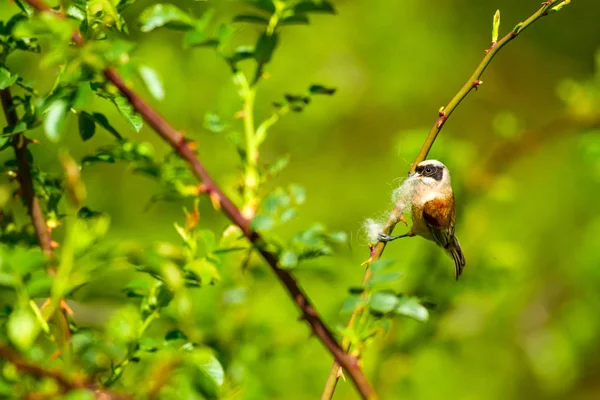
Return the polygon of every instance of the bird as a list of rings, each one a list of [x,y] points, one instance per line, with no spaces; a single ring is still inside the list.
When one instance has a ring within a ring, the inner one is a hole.
[[[455,235],[455,203],[449,170],[444,164],[437,160],[426,160],[419,163],[415,168],[415,172],[409,175],[410,190],[409,199],[412,216],[412,226],[407,234],[396,236],[392,236],[382,233],[378,235],[379,242],[387,242],[404,237],[420,236],[434,242],[445,250],[454,260],[456,281],[460,277],[466,262],[459,242]]]

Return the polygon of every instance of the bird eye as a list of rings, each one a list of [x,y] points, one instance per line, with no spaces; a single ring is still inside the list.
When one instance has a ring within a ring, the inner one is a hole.
[[[426,173],[431,173],[432,171],[431,167],[426,167],[425,170]]]

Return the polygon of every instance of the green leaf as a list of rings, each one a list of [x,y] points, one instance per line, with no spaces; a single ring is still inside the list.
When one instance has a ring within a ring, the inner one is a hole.
[[[36,317],[32,311],[28,308],[24,309],[19,309],[10,314],[7,324],[7,335],[10,340],[19,350],[24,351],[29,349],[36,339],[41,329]]]
[[[138,70],[140,76],[144,82],[150,93],[155,99],[159,100],[163,100],[165,94],[163,86],[161,81],[158,75],[155,70],[147,66],[141,65]]]
[[[144,32],[148,32],[160,27],[166,26],[173,29],[184,30],[193,28],[194,20],[191,16],[174,5],[168,4],[156,4],[145,9],[140,16],[139,21],[141,25],[140,29]]]
[[[87,141],[93,137],[95,133],[95,122],[93,116],[88,113],[84,111],[81,111],[78,116],[79,134],[83,141]]]
[[[418,299],[412,298],[403,297],[399,299],[399,303],[394,311],[397,314],[411,317],[417,320],[422,322],[427,321],[429,317],[429,313],[427,309],[420,303]]]
[[[310,21],[306,15],[303,15],[299,14],[301,15],[293,15],[282,19],[280,23],[281,26],[290,25],[308,25]]]
[[[259,64],[267,64],[271,60],[272,56],[277,44],[278,37],[276,33],[270,35],[265,32],[258,39],[254,53],[254,57]]]
[[[402,276],[402,273],[398,272],[392,272],[388,273],[382,273],[374,274],[374,275],[368,282],[368,286],[371,286],[376,284],[393,282],[394,281],[398,279]]]
[[[314,84],[316,85],[311,85],[309,88],[309,92],[313,95],[333,95],[336,91],[338,89],[333,88],[329,88],[322,85]]]
[[[267,12],[269,14],[274,14],[276,10],[272,0],[249,0],[248,3],[257,9],[263,11]]]
[[[279,263],[282,268],[293,268],[297,266],[298,262],[298,257],[296,253],[290,250],[285,250],[282,254],[280,258]]]
[[[315,13],[336,14],[336,11],[334,7],[330,2],[325,0],[319,1],[302,1],[293,7],[294,14]]]
[[[142,278],[138,278],[128,283],[123,289],[127,296],[131,298],[141,298],[145,297],[148,293],[150,288],[150,284],[148,280]]]
[[[130,123],[134,129],[138,132],[140,131],[143,125],[143,121],[141,115],[135,112],[132,105],[130,103],[125,97],[119,96],[113,99],[113,101],[119,111],[126,119]]]
[[[494,44],[498,41],[500,22],[500,12],[501,11],[497,10],[493,18],[493,26],[492,39],[492,43]]]
[[[303,204],[306,200],[306,190],[303,186],[296,184],[290,184],[289,187],[290,192],[293,198],[295,203],[299,205]]]
[[[110,133],[117,138],[117,139],[122,140],[123,138],[110,124],[107,118],[103,114],[99,113],[93,113],[92,116],[97,124],[101,126]]]
[[[289,221],[294,218],[297,214],[297,213],[296,209],[292,208],[287,208],[289,209],[285,209],[280,215],[279,218],[280,223],[285,223]]]
[[[165,336],[165,341],[170,342],[170,341],[179,340],[187,340],[187,336],[182,331],[178,329],[176,329],[169,331]]]
[[[109,337],[118,343],[127,344],[134,342],[137,339],[139,330],[142,325],[141,317],[139,311],[132,305],[126,305],[113,313],[106,325],[107,329],[107,333]]]
[[[371,270],[375,273],[381,271],[396,262],[395,261],[394,259],[379,259],[377,260],[372,262],[370,266]]]
[[[219,273],[214,263],[210,261],[206,258],[202,258],[193,261],[186,265],[185,269],[190,271],[194,273],[200,280],[204,284],[210,284],[220,280],[221,278]]]
[[[265,25],[265,26],[269,24],[269,19],[261,16],[255,15],[238,15],[233,18],[233,22],[252,23],[256,24]]]
[[[184,36],[184,48],[195,47],[217,47],[219,44],[219,40],[211,37],[202,31],[192,30],[194,31],[188,31]]]
[[[386,314],[394,310],[397,306],[399,301],[395,294],[388,292],[378,292],[371,295],[369,302],[369,306],[371,310],[377,313]]]
[[[225,131],[226,127],[219,115],[213,112],[207,112],[204,117],[204,121],[203,126],[208,130],[214,133],[221,133]]]
[[[13,74],[9,71],[6,69],[2,67],[0,67],[0,90],[5,89],[16,83],[19,78],[18,74]]]
[[[341,232],[331,232],[327,234],[327,238],[332,242],[340,244],[343,244],[348,242],[348,234],[345,232],[339,231]]]
[[[46,116],[44,122],[44,126],[46,134],[51,141],[57,142],[62,134],[64,128],[66,116],[68,111],[68,105],[67,101],[60,99],[51,103],[47,110]]]
[[[357,308],[361,306],[364,306],[365,302],[365,300],[362,296],[352,295],[345,299],[341,309],[341,313],[348,313],[352,312]]]
[[[257,215],[252,219],[251,223],[251,227],[253,230],[260,231],[266,231],[271,229],[275,226],[274,221],[272,217],[264,215]]]

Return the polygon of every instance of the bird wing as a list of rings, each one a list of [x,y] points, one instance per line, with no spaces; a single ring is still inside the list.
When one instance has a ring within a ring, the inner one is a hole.
[[[436,242],[443,247],[446,247],[450,242],[455,230],[455,216],[454,197],[453,195],[448,199],[436,198],[426,202],[423,207],[423,217]]]

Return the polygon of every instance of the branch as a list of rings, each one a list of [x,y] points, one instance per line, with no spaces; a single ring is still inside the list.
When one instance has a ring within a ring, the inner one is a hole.
[[[285,287],[302,314],[302,318],[308,322],[314,335],[319,339],[339,363],[347,372],[363,399],[377,399],[377,396],[358,364],[358,360],[344,351],[331,332],[320,318],[315,308],[311,303],[292,275],[278,266],[278,256],[264,248],[264,241],[258,232],[254,231],[250,225],[250,220],[245,218],[237,207],[222,191],[212,178],[192,149],[186,141],[184,135],[169,124],[164,118],[128,87],[115,69],[107,68],[103,71],[106,79],[114,84],[129,101],[135,109],[158,135],[171,145],[174,149],[189,165],[193,173],[202,184],[203,190],[198,192],[205,192],[220,205],[223,211],[232,222],[239,227],[248,240],[255,245],[261,255]],[[49,7],[39,0],[24,0],[39,11],[46,12],[64,19],[66,14],[53,11]],[[72,34],[72,39],[78,47],[85,43],[82,35],[77,31]]]
[[[14,150],[17,164],[18,171],[17,176],[20,187],[20,193],[25,202],[35,230],[39,245],[44,255],[50,260],[53,255],[50,232],[46,224],[39,200],[35,195],[32,179],[27,149],[28,139],[22,134],[17,134],[12,137],[12,146]],[[13,100],[9,88],[0,90],[0,98],[8,126],[15,126],[18,122],[18,118]],[[55,273],[54,267],[50,266],[48,272]]]
[[[130,397],[105,390],[85,380],[80,380],[72,379],[66,376],[60,370],[51,370],[43,368],[36,363],[32,363],[23,359],[15,352],[6,345],[0,345],[0,357],[13,364],[17,369],[21,371],[39,378],[49,378],[55,381],[58,385],[62,393],[66,393],[73,390],[80,389],[86,389],[92,391],[97,399],[106,400],[123,400],[130,399]]]
[[[477,88],[483,83],[480,78],[495,56],[501,49],[537,20],[547,15],[550,9],[562,3],[566,4],[571,0],[551,0],[542,2],[542,7],[523,22],[516,25],[514,29],[497,42],[493,41],[485,56],[467,81],[446,106],[439,110],[439,114],[417,156],[409,172],[414,173],[416,166],[427,158],[429,152],[442,128],[450,116],[462,101],[472,90]],[[334,362],[325,385],[321,400],[328,400],[332,398],[343,367]],[[371,262],[379,259],[383,253],[386,243],[380,242],[370,248],[370,256],[366,264],[366,268],[363,280],[363,285],[369,280],[371,275],[370,266]],[[396,205],[382,231],[388,235],[392,233],[404,211]],[[358,308],[353,311],[347,327],[352,327],[359,316],[363,312],[362,308]],[[345,339],[342,344],[349,346]],[[345,351],[349,351],[349,347],[345,347]]]

